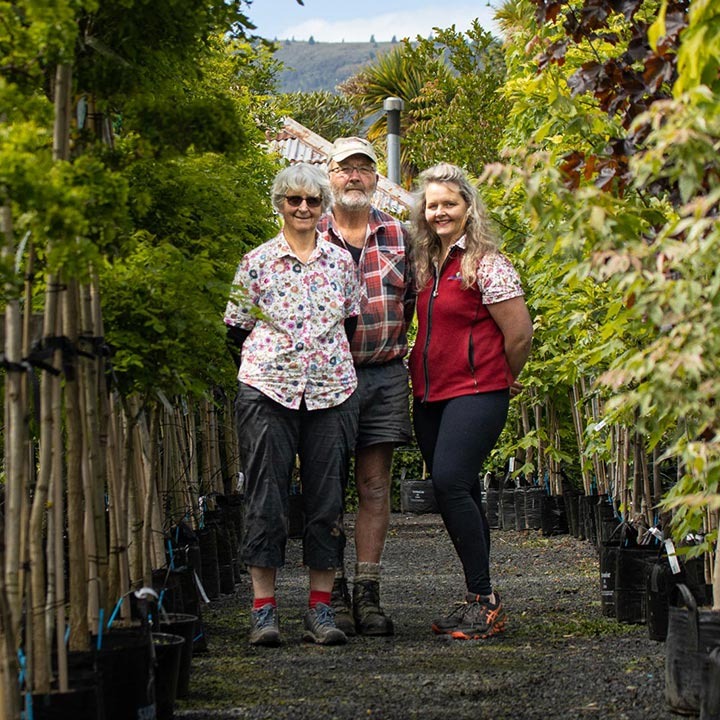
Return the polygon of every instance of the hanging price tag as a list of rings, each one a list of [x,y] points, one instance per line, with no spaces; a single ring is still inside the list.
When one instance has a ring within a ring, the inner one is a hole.
[[[682,571],[676,554],[674,544],[670,538],[665,539],[665,546],[668,557],[669,564],[673,574],[678,574]]]

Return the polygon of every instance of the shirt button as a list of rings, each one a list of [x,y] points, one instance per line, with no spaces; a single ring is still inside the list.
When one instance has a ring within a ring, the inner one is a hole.
[[[298,328],[302,328],[303,326],[303,322],[304,321],[301,320],[297,321],[296,326]]]
[[[300,351],[304,349],[304,343],[300,342],[297,342],[295,348],[298,351]]]

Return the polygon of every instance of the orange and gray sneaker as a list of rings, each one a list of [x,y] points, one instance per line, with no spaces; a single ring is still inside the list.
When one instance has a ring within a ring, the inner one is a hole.
[[[435,633],[448,636],[453,639],[468,640],[486,639],[503,632],[506,624],[506,614],[499,593],[495,591],[495,602],[491,604],[489,597],[468,593],[465,602],[459,605],[448,615],[433,621],[432,628]]]

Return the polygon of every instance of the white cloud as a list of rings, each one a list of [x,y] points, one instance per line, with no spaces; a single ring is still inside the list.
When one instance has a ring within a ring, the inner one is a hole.
[[[498,30],[492,21],[494,10],[487,6],[474,7],[466,6],[452,8],[439,6],[411,11],[400,11],[356,19],[329,21],[319,18],[306,20],[301,23],[288,27],[278,34],[280,39],[291,38],[298,40],[307,40],[312,36],[316,42],[368,42],[372,35],[376,41],[390,41],[394,35],[399,40],[406,37],[413,39],[418,35],[426,38],[434,27],[447,28],[454,24],[457,31],[465,31],[469,29],[474,19],[478,18],[482,27],[498,34]]]

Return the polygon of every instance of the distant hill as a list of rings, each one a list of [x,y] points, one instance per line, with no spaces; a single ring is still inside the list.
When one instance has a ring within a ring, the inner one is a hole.
[[[374,60],[377,56],[387,52],[394,47],[398,47],[401,43],[383,42],[354,42],[328,43],[286,40],[277,42],[278,48],[275,57],[283,63],[285,68],[279,75],[279,91],[285,93],[301,91],[308,92],[319,90],[334,92],[339,84],[358,72],[363,66]]]

